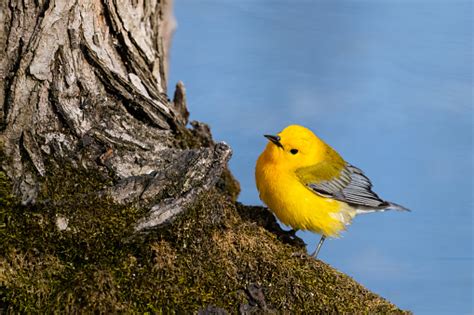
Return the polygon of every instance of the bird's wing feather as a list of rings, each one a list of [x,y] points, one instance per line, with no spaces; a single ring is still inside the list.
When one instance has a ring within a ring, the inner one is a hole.
[[[335,164],[324,161],[312,166],[298,169],[296,173],[304,185],[314,192],[324,197],[338,200],[349,204],[358,208],[379,209],[383,209],[389,206],[389,203],[381,199],[371,190],[372,186],[370,181],[359,168],[346,163],[342,163]]]

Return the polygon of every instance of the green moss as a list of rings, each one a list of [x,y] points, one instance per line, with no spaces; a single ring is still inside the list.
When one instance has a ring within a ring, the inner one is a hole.
[[[48,165],[48,173],[42,185],[39,201],[35,206],[22,207],[11,193],[11,184],[5,174],[0,172],[0,212],[1,216],[0,271],[0,293],[2,307],[12,312],[44,313],[53,311],[71,313],[147,312],[151,313],[194,312],[205,309],[212,310],[224,309],[231,313],[244,310],[250,313],[271,313],[277,312],[302,313],[401,313],[399,309],[330,267],[303,254],[305,244],[281,230],[271,214],[261,207],[248,207],[234,203],[236,187],[225,183],[203,195],[173,224],[140,237],[133,236],[133,225],[145,210],[129,206],[117,205],[95,193],[113,182],[106,174],[86,171],[69,166]],[[67,221],[67,228],[59,230],[56,223]]]
[[[0,172],[0,211],[2,218],[2,224],[0,250],[0,294],[4,303],[9,309],[17,311],[38,312],[50,309],[56,309],[66,311],[91,308],[102,310],[119,308],[119,300],[113,302],[116,295],[112,289],[115,280],[112,267],[121,263],[127,256],[128,249],[125,241],[133,235],[133,225],[139,217],[144,216],[144,211],[131,206],[117,205],[96,193],[112,182],[104,173],[82,171],[69,165],[58,166],[48,165],[48,175],[44,178],[37,204],[23,207],[11,194],[11,185],[4,173]],[[61,232],[57,225],[60,221],[67,224]]]

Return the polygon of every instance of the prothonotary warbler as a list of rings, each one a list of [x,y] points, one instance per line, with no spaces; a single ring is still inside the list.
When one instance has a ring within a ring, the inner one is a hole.
[[[258,158],[255,171],[256,183],[261,200],[273,211],[280,221],[296,230],[307,230],[321,234],[321,239],[312,256],[316,258],[326,237],[337,237],[353,219],[358,214],[391,210],[409,211],[405,207],[379,198],[377,194],[372,191],[372,184],[360,169],[344,161],[338,153],[314,134],[311,130],[299,125],[290,125],[277,135],[264,135],[270,140],[262,154]]]

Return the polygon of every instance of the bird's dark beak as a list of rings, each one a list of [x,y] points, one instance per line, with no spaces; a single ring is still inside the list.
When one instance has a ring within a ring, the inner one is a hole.
[[[275,144],[278,147],[283,148],[282,144],[280,142],[281,138],[279,136],[271,135],[264,135],[264,137],[265,137]]]

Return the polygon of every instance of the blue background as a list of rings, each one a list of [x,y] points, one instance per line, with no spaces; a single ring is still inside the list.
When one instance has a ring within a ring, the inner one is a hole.
[[[179,25],[173,41],[169,82],[171,95],[176,81],[183,80],[186,86],[191,119],[210,123],[215,140],[228,142],[235,150],[230,165],[242,188],[240,201],[247,204],[261,204],[254,183],[254,164],[267,141],[262,134],[276,133],[286,126],[295,123],[309,127],[334,148],[349,162],[363,169],[372,180],[376,192],[384,198],[411,208],[411,213],[389,212],[359,216],[341,239],[326,241],[319,257],[399,306],[419,314],[473,314],[473,47],[473,8],[470,1],[219,1],[176,0],[174,9]],[[320,235],[299,232],[312,252]]]

